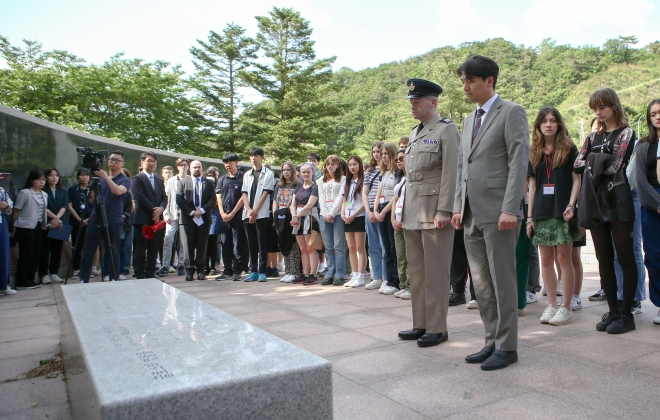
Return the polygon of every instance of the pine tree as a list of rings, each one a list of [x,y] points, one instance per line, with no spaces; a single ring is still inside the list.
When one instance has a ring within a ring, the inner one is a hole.
[[[220,152],[236,152],[236,143],[238,138],[237,121],[239,114],[242,109],[242,97],[238,89],[244,85],[238,76],[239,72],[248,68],[252,60],[256,58],[257,45],[252,38],[244,36],[245,29],[238,25],[231,23],[225,27],[222,35],[210,30],[207,42],[198,40],[199,47],[193,47],[189,50],[194,57],[193,63],[197,72],[191,83],[199,94],[199,99],[203,104],[211,137],[217,138],[217,147]]]
[[[275,163],[290,159],[302,161],[312,149],[322,154],[327,153],[327,145],[333,137],[335,126],[332,117],[339,115],[341,108],[330,96],[337,88],[332,82],[331,66],[336,57],[317,60],[313,47],[315,42],[310,39],[312,32],[308,21],[304,20],[299,13],[289,8],[274,8],[267,17],[257,16],[258,28],[257,42],[264,56],[262,60],[254,63],[255,70],[241,71],[241,78],[267,99],[263,102],[249,107],[244,114],[242,131],[249,135],[244,148],[257,145],[265,149],[268,159]]]

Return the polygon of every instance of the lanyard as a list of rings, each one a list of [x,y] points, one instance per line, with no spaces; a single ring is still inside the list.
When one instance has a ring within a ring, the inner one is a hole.
[[[550,179],[553,168],[554,160],[554,156],[555,152],[554,147],[551,156],[550,165],[548,162],[548,154],[544,152],[544,156],[546,167],[546,171],[548,185],[550,183]]]

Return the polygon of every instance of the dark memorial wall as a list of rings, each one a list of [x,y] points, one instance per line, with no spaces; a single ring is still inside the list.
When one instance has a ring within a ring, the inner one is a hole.
[[[12,174],[10,180],[0,180],[0,187],[5,189],[14,202],[18,193],[23,187],[28,174],[34,168],[46,169],[56,167],[62,175],[63,186],[68,187],[77,183],[76,173],[81,167],[81,158],[75,147],[92,147],[95,152],[102,150],[122,150],[125,155],[125,166],[135,177],[139,164],[139,156],[145,151],[154,151],[158,159],[158,165],[156,173],[160,175],[162,166],[172,166],[176,175],[175,160],[182,156],[194,160],[201,160],[204,170],[211,166],[218,167],[221,173],[225,172],[222,160],[203,158],[151,149],[93,135],[52,123],[0,105],[0,172]],[[66,273],[71,252],[71,241],[64,244],[60,274]],[[17,246],[11,246],[10,273],[12,288],[14,283],[15,266],[19,251]],[[107,162],[103,168],[107,170]],[[243,164],[247,168],[252,166]]]
[[[0,172],[11,173],[11,181],[0,180],[0,187],[4,188],[13,200],[24,184],[28,174],[33,168],[47,169],[55,166],[62,175],[63,183],[67,187],[77,183],[75,175],[80,166],[81,159],[75,149],[77,147],[92,147],[94,151],[106,150],[111,151],[120,150],[125,153],[125,166],[135,177],[139,164],[139,156],[145,151],[154,151],[158,159],[157,175],[160,175],[162,166],[172,166],[176,175],[175,160],[182,156],[201,161],[204,169],[215,165],[223,174],[224,168],[221,160],[204,158],[151,149],[93,135],[46,121],[7,107],[0,106]]]

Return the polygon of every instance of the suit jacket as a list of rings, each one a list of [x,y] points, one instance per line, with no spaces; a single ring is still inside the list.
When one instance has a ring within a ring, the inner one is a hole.
[[[34,229],[38,222],[40,206],[36,198],[32,197],[30,189],[24,189],[19,191],[16,201],[13,208],[22,210],[13,227],[16,227],[30,229]],[[47,212],[48,196],[44,191],[40,191],[45,204],[42,215],[41,230],[47,230]]]
[[[439,214],[451,217],[455,193],[456,177],[456,165],[460,140],[458,129],[452,121],[447,119],[442,119],[436,114],[425,122],[423,129],[417,133],[417,126],[411,131],[409,144],[406,149],[404,158],[406,171],[406,191],[402,219],[403,228],[409,230],[434,229],[434,215]]]
[[[194,223],[190,213],[196,210],[193,200],[194,191],[193,184],[194,177],[189,176],[185,179],[179,181],[176,196],[176,203],[180,210],[179,223],[183,225]],[[205,212],[202,216],[205,226],[210,228],[212,220],[211,210],[216,206],[216,202],[215,187],[213,181],[202,177],[202,194],[201,207]]]
[[[132,178],[132,185],[131,190],[136,204],[133,219],[133,225],[149,225],[153,224],[152,216],[154,207],[160,207],[165,208],[167,204],[167,197],[165,190],[163,179],[154,174],[154,179],[155,189],[152,186],[145,171]],[[163,219],[162,212],[159,219]]]
[[[458,174],[455,193],[454,212],[464,215],[465,198],[467,192],[472,213],[479,223],[497,223],[502,212],[517,215],[519,219],[523,219],[523,193],[529,157],[529,131],[526,113],[522,107],[512,102],[497,97],[483,121],[474,143],[472,143],[472,134],[475,120],[476,110],[467,117],[464,122],[458,161]]]

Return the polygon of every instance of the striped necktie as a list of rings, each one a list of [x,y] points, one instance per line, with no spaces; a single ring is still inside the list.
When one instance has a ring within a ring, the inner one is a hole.
[[[481,107],[477,111],[475,123],[472,136],[472,145],[477,136],[482,123],[482,118],[485,112]]]

